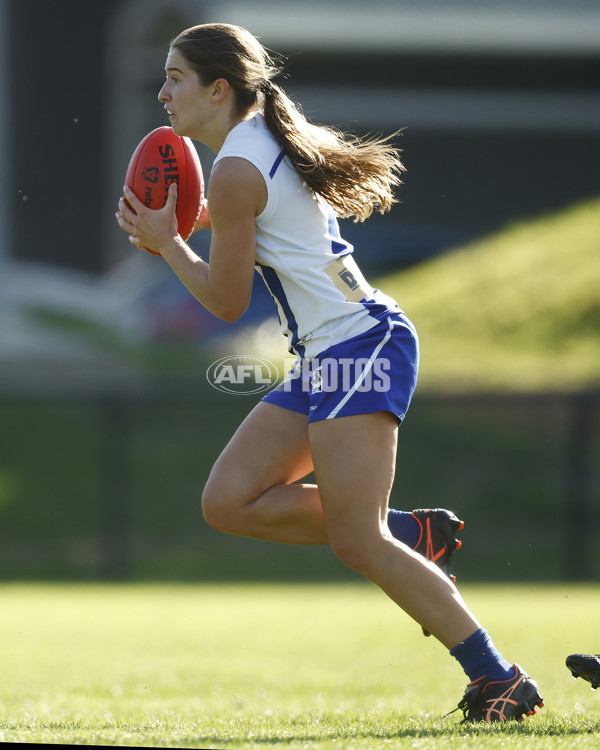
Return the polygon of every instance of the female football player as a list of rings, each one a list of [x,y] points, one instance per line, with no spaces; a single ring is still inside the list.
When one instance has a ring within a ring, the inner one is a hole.
[[[536,683],[499,653],[488,634],[465,605],[449,574],[449,558],[457,543],[454,534],[460,523],[452,513],[441,511],[389,512],[388,501],[395,471],[398,427],[407,412],[417,380],[418,342],[415,329],[395,300],[369,285],[353,259],[352,246],[339,235],[338,217],[366,220],[374,211],[387,212],[404,166],[389,139],[361,139],[310,123],[273,80],[279,71],[273,56],[247,30],[228,24],[206,24],[185,30],[172,41],[166,61],[166,79],[158,95],[175,133],[205,143],[216,155],[208,186],[208,201],[197,227],[212,229],[209,261],[202,260],[178,235],[175,209],[178,189],[172,184],[163,210],[148,210],[126,186],[116,218],[133,245],[157,251],[196,298],[216,316],[233,323],[249,305],[255,268],[272,294],[290,350],[298,359],[294,371],[250,412],[216,462],[204,489],[202,504],[207,523],[227,533],[292,544],[329,544],[343,562],[376,584],[457,659],[471,681],[459,705],[467,720],[502,721],[534,712],[542,702]],[[317,484],[298,482],[314,470]]]

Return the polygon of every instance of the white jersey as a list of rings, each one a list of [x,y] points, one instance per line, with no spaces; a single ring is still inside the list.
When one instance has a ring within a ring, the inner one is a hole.
[[[265,124],[262,114],[236,125],[229,133],[213,164],[226,157],[238,157],[246,159],[260,171],[266,184],[268,197],[265,208],[256,219],[256,266],[276,303],[282,332],[288,339],[289,351],[310,361],[330,346],[364,333],[390,314],[400,309],[394,300],[368,284],[352,258],[353,246],[342,239],[334,212],[310,190],[285,156],[280,146]]]

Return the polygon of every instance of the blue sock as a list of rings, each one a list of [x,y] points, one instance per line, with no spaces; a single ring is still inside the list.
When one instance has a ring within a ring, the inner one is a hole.
[[[513,666],[508,662],[496,648],[485,628],[481,628],[475,633],[452,649],[449,653],[456,658],[471,682],[476,680],[483,676],[495,681],[502,681],[514,676]]]
[[[407,512],[393,509],[389,509],[388,514],[388,526],[394,537],[412,548],[414,548],[418,542],[421,534],[421,527],[418,521],[414,517],[411,512]]]

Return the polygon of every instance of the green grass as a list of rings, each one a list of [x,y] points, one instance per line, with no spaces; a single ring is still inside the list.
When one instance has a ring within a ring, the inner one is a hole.
[[[596,198],[555,213],[511,225],[497,233],[413,268],[391,274],[377,281],[377,285],[396,298],[414,322],[420,334],[422,353],[420,387],[444,391],[461,390],[565,390],[596,387],[600,384],[600,259],[598,247],[600,232],[600,199]]]
[[[373,587],[366,584],[328,585],[108,586],[14,584],[1,586],[0,643],[0,741],[11,742],[228,748],[352,748],[368,750],[389,747],[434,748],[493,748],[525,745],[529,748],[568,747],[600,747],[600,697],[585,682],[572,680],[563,662],[569,652],[598,650],[597,620],[600,615],[599,586],[464,586],[464,597],[508,658],[518,661],[539,683],[547,707],[525,722],[499,726],[461,726],[459,713],[443,716],[457,704],[467,682],[460,669],[435,640],[423,638],[419,628]]]

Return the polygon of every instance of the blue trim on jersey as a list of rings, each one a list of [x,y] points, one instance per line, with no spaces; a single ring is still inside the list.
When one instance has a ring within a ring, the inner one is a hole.
[[[328,236],[331,240],[331,248],[333,253],[337,255],[343,254],[347,254],[351,252],[351,246],[341,238],[337,219],[333,213],[329,213],[328,218]]]
[[[283,287],[275,269],[257,262],[256,264],[260,267],[263,278],[271,295],[276,298],[286,317],[287,327],[291,334],[289,350],[296,352],[299,356],[303,357],[304,353],[304,346],[298,344],[299,339],[298,330],[298,323],[286,297]]]
[[[269,172],[269,176],[272,180],[274,176],[283,159],[285,155],[285,151],[283,150],[282,150],[273,164],[270,171]]]
[[[389,305],[374,299],[362,299],[361,303],[371,317],[379,321],[385,320],[390,314],[395,314],[401,311],[398,305],[394,300],[394,307],[390,307]]]

